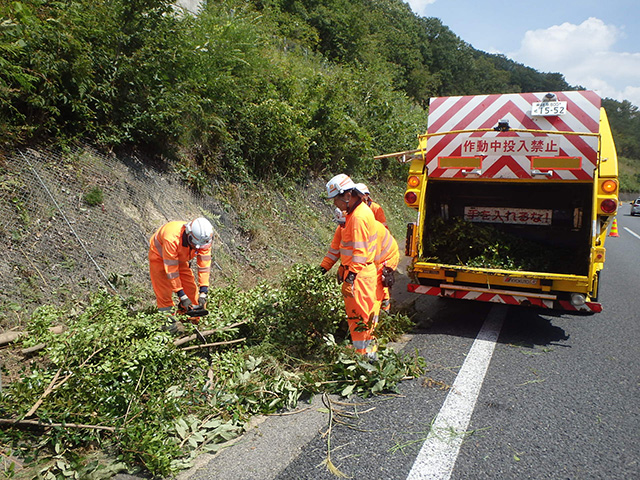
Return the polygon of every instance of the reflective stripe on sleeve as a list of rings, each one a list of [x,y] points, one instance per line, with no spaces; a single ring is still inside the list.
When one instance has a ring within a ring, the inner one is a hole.
[[[163,251],[162,246],[156,235],[153,240],[154,241],[154,245],[157,251],[158,254],[162,259],[163,255]]]

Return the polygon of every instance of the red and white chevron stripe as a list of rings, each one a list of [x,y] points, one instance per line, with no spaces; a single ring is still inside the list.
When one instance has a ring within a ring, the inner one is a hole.
[[[582,159],[580,167],[567,169],[554,169],[552,178],[570,180],[592,180],[597,161],[598,136],[489,131],[483,132],[450,134],[431,136],[427,139],[426,162],[429,177],[446,178],[463,178],[462,168],[441,168],[438,161],[443,157],[481,157],[481,178],[532,179],[532,158],[537,156],[550,157],[577,157]],[[566,114],[559,116],[531,116],[532,103],[543,101],[544,93],[506,94],[431,98],[427,134],[451,131],[483,129],[492,129],[503,119],[508,120],[510,129],[521,129],[563,132],[598,133],[601,99],[595,92],[590,91],[556,92],[557,101],[567,102]],[[477,150],[482,146],[493,146],[484,150]]]
[[[569,311],[570,312],[590,312],[597,313],[602,311],[602,304],[595,302],[587,302],[581,306],[575,306],[568,301],[557,300],[550,297],[545,299],[543,295],[527,295],[526,293],[498,291],[462,290],[455,287],[449,289],[442,285],[439,287],[433,287],[416,284],[408,284],[407,290],[414,293],[453,298],[506,304],[511,305],[527,306]]]

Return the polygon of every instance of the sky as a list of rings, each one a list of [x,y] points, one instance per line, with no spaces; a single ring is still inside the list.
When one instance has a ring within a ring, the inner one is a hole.
[[[437,17],[456,35],[476,49],[491,53],[498,53],[541,72],[560,72],[571,86],[581,86],[599,93],[601,97],[608,97],[620,101],[627,100],[636,106],[640,106],[640,0],[463,0],[407,0],[415,14],[426,17]]]

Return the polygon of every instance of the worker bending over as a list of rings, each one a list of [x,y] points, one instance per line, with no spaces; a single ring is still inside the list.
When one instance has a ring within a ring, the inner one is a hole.
[[[150,238],[149,257],[150,276],[157,303],[158,310],[169,315],[173,313],[174,303],[173,296],[174,292],[179,300],[179,311],[186,312],[192,310],[195,303],[200,309],[206,306],[210,275],[211,255],[211,247],[213,235],[213,228],[210,222],[205,218],[201,217],[187,223],[180,221],[171,221],[160,227]],[[194,275],[189,263],[195,256],[197,264],[199,291],[197,289]]]
[[[355,184],[346,174],[339,174],[332,178],[326,185],[328,197],[332,199],[335,207],[346,213],[345,225],[341,233],[340,259],[343,267],[342,278],[342,290],[350,333],[354,348],[358,353],[365,354],[372,360],[377,358],[374,332],[378,319],[380,304],[380,297],[378,293],[377,270],[374,262],[376,253],[377,233],[374,216],[371,210],[362,200],[355,189]]]

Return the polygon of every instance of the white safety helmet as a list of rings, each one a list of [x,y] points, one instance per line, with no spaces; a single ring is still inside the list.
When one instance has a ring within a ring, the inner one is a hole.
[[[363,183],[356,183],[355,186],[356,190],[363,194],[370,194],[369,190],[365,184]]]
[[[327,193],[330,199],[342,194],[346,191],[355,188],[355,184],[350,177],[345,174],[338,174],[331,179],[326,185]]]
[[[346,218],[343,211],[339,208],[335,208],[334,215],[334,221],[339,224],[342,225],[346,223]]]
[[[185,225],[185,232],[187,233],[189,241],[196,249],[203,249],[208,247],[211,245],[213,236],[213,228],[210,222],[205,218],[199,217]]]

